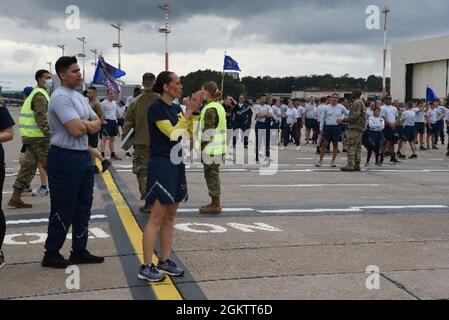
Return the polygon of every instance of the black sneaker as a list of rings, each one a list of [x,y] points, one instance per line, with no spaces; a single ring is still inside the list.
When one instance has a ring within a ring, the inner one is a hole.
[[[106,160],[102,161],[102,173],[106,172],[109,168],[111,166],[111,162],[109,160]]]
[[[402,163],[400,161],[393,157],[394,158],[391,158],[390,162],[393,163],[397,164]]]
[[[103,263],[105,259],[103,257],[99,257],[92,255],[89,251],[85,250],[83,251],[77,251],[73,252],[72,250],[69,260],[74,264],[99,264]]]
[[[423,151],[427,150],[424,146],[420,146],[419,150]]]
[[[433,148],[431,149],[435,150],[439,150],[439,148],[435,145],[431,147]]]
[[[99,170],[99,168],[95,165],[94,167],[93,165],[94,174],[96,175],[100,173]]]
[[[54,254],[48,253],[46,252],[43,259],[42,264],[43,268],[44,267],[59,269],[65,269],[69,266],[73,264],[70,260],[66,260],[60,253]]]
[[[410,156],[409,159],[416,159],[419,157],[415,154],[414,154]]]
[[[121,158],[116,155],[114,155],[109,158],[112,160],[119,161],[123,160]]]
[[[449,150],[446,155],[447,156],[449,157]]]
[[[5,262],[4,255],[2,251],[0,251],[0,269],[4,267],[5,266]]]

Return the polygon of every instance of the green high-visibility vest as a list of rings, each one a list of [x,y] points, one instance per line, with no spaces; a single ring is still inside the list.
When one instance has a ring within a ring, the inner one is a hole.
[[[226,154],[226,141],[227,129],[226,114],[225,110],[221,104],[217,102],[211,102],[205,106],[201,113],[200,120],[199,142],[201,143],[202,141],[204,133],[203,131],[205,126],[205,115],[209,109],[215,109],[218,115],[219,119],[217,128],[212,131],[208,137],[204,137],[206,141],[208,138],[208,144],[202,152],[209,155],[213,157]]]
[[[20,131],[19,129],[20,136],[24,137],[35,138],[44,138],[45,135],[36,123],[34,111],[32,109],[32,101],[34,97],[37,93],[41,93],[46,98],[48,104],[49,96],[46,90],[41,88],[35,88],[29,96],[25,100],[20,113],[19,121]]]

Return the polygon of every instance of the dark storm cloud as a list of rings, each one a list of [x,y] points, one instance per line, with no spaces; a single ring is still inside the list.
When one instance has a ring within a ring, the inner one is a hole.
[[[445,15],[449,10],[449,1],[445,0],[424,1],[414,0],[389,0],[385,1],[367,0],[341,0],[337,1],[321,0],[283,0],[279,1],[267,0],[171,0],[172,8],[172,19],[174,27],[179,23],[197,15],[210,15],[231,18],[240,23],[232,34],[234,39],[256,36],[270,43],[308,44],[331,43],[359,44],[368,45],[372,42],[382,42],[381,30],[368,30],[365,26],[366,15],[365,10],[368,5],[388,6],[392,9],[390,35],[392,41],[411,38],[439,35],[449,33],[449,27],[446,22]],[[166,0],[145,0],[110,1],[101,0],[17,0],[1,5],[0,15],[21,19],[24,26],[33,25],[45,30],[45,23],[48,18],[64,18],[67,5],[76,5],[80,7],[82,17],[97,21],[130,23],[131,22],[162,23],[162,13],[156,6]]]

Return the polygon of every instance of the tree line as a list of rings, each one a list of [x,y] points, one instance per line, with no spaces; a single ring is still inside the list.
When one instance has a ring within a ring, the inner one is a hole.
[[[334,77],[332,74],[291,77],[271,77],[267,76],[261,77],[252,77],[234,78],[232,75],[226,74],[224,80],[224,96],[229,95],[237,97],[241,94],[254,98],[266,93],[290,93],[293,91],[315,90],[336,91],[350,91],[356,89],[360,89],[364,91],[377,92],[382,92],[382,77],[371,75],[367,78],[357,78],[351,77],[348,73],[340,77]],[[208,81],[215,81],[221,88],[222,73],[210,70],[200,70],[181,77],[183,87],[184,95],[190,95],[199,89],[202,84]],[[389,90],[391,80],[387,78],[387,90]]]

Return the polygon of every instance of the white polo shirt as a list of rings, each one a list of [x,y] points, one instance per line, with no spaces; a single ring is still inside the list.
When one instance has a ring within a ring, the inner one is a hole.
[[[386,124],[396,124],[397,119],[399,115],[398,110],[397,108],[391,105],[385,105],[381,107],[381,116],[386,120]]]
[[[110,101],[106,99],[101,103],[105,116],[106,120],[117,120],[117,105],[115,101]]]

